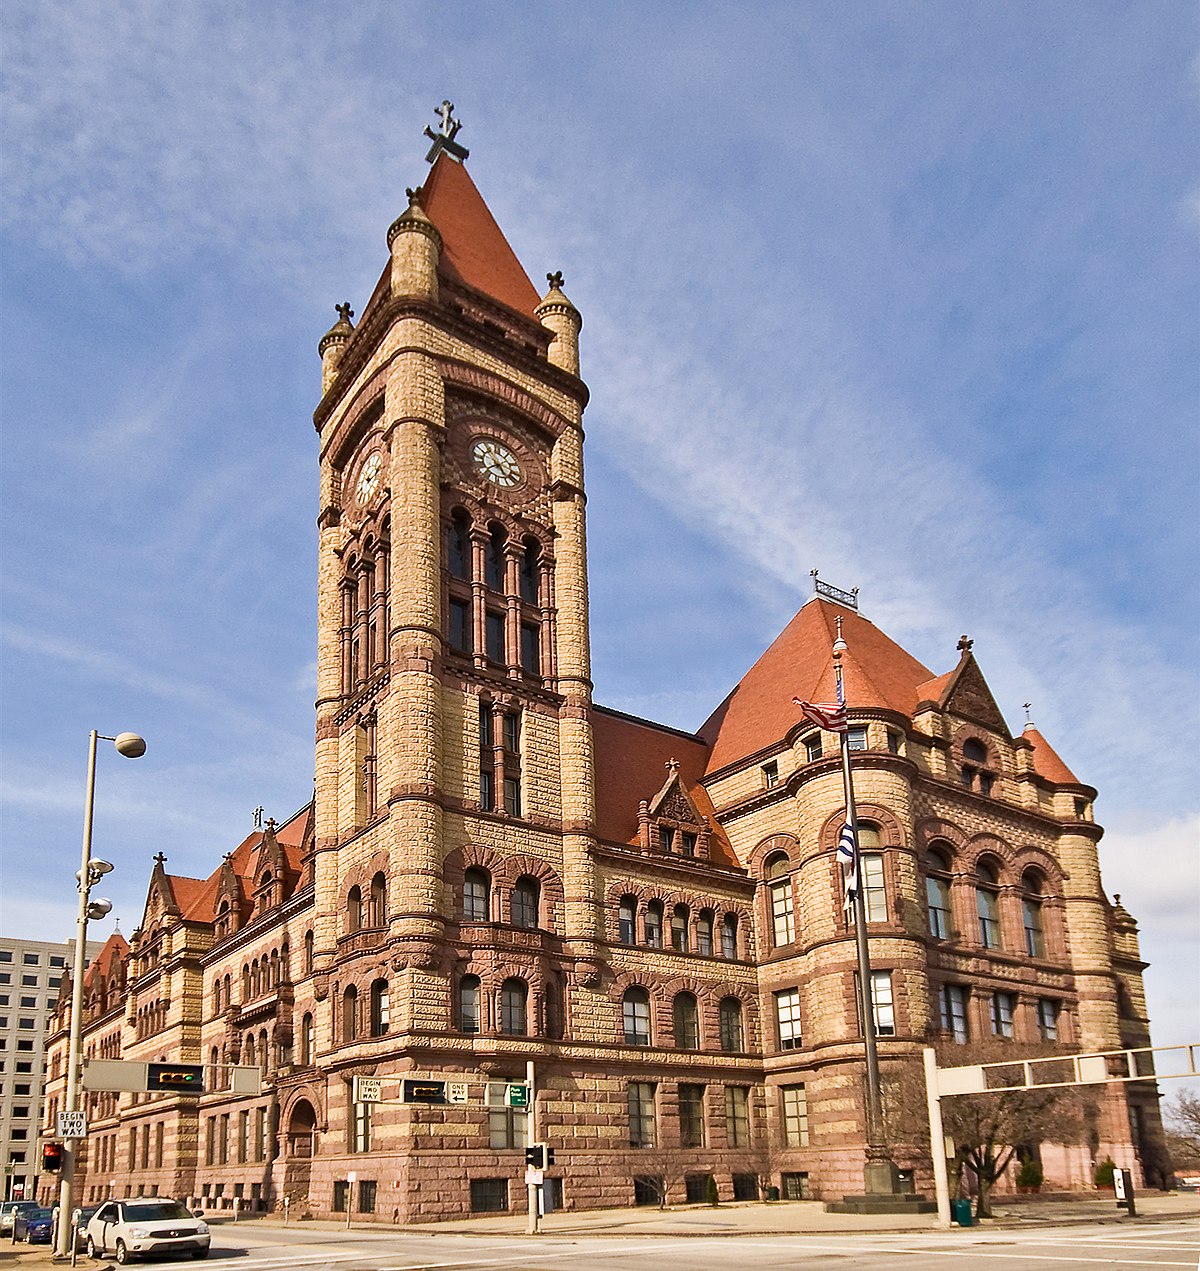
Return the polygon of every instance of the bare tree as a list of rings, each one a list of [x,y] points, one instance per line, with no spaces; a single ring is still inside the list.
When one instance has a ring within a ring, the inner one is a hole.
[[[1180,1091],[1175,1098],[1164,1106],[1167,1148],[1174,1168],[1200,1166],[1200,1093],[1189,1091]]]
[[[1013,1068],[994,1071],[991,1080],[998,1087],[985,1093],[947,1097],[941,1102],[944,1129],[958,1147],[952,1170],[956,1186],[966,1167],[977,1181],[976,1217],[991,1217],[991,1191],[1016,1157],[1018,1150],[1045,1141],[1069,1144],[1085,1142],[1097,1111],[1089,1098],[1073,1087],[1026,1090],[1007,1087],[1024,1079],[1019,1060],[1064,1054],[1060,1048],[1032,1046],[999,1039],[966,1044],[950,1043],[937,1047],[940,1067],[1011,1062]],[[890,1071],[885,1086],[885,1128],[890,1142],[928,1142],[928,1120],[923,1075],[914,1065]],[[1069,1062],[1064,1062],[1062,1076],[1069,1081],[1071,1076]]]

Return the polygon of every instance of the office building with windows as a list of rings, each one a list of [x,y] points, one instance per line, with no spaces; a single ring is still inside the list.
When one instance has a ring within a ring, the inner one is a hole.
[[[590,675],[580,318],[557,273],[539,296],[452,147],[436,145],[433,167],[388,231],[386,264],[356,325],[348,305],[320,342],[323,384],[314,419],[320,464],[315,801],[288,820],[259,828],[202,880],[154,866],[141,928],[88,977],[87,1053],[208,1063],[213,1087],[202,1096],[92,1096],[97,1127],[81,1169],[82,1196],[173,1192],[213,1208],[278,1208],[412,1221],[522,1206],[527,1117],[507,1092],[535,1064],[536,1133],[557,1151],[550,1182],[568,1207],[707,1198],[710,1175],[721,1198],[837,1196],[863,1188],[863,1025],[857,1014],[855,941],[835,852],[845,812],[836,738],[806,723],[791,699],[833,700],[832,646],[840,618],[866,891],[874,1009],[884,1070],[916,1065],[929,1039],[1007,1038],[1095,1051],[1149,1041],[1135,921],[1100,885],[1094,797],[1032,724],[1014,734],[995,703],[968,640],[941,670],[926,668],[858,612],[857,598],[823,585],[694,734],[596,705]],[[1092,1161],[1109,1153],[1156,1169],[1161,1146],[1155,1089],[1152,1083],[1103,1091],[1087,1142],[1042,1154],[1048,1183],[1090,1187]],[[897,1163],[928,1187],[928,1144],[900,1129],[890,1145]],[[229,1089],[229,1064],[260,1066],[266,1082],[259,1097]],[[405,1081],[446,1081],[445,1102],[404,1102]],[[354,1102],[354,1077],[380,1079],[383,1102]],[[61,1094],[61,1053],[52,1066],[51,1101]]]

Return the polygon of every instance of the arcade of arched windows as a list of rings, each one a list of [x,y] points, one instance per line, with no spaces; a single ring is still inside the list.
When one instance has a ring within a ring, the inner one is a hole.
[[[365,973],[352,981],[334,985],[329,1000],[332,1017],[332,1035],[336,1045],[347,1045],[364,1040],[386,1036],[392,1028],[390,988],[386,974]],[[315,1034],[311,1015],[305,1015],[301,1027],[301,1064],[312,1063]]]
[[[560,877],[544,860],[525,854],[506,856],[476,844],[468,844],[448,854],[444,863],[443,877],[450,894],[454,913],[461,922],[487,922],[505,924],[527,929],[562,933],[564,894]]]
[[[1001,762],[995,743],[981,730],[968,727],[959,730],[951,741],[948,761],[951,767],[951,776],[957,779],[963,788],[987,796],[992,796],[996,791],[996,784],[1001,775]]]
[[[626,972],[613,978],[608,995],[613,1008],[615,1039],[627,1045],[736,1054],[754,1050],[758,1044],[760,1020],[757,995],[753,989],[730,983],[715,983],[692,977],[651,978],[643,973]]]
[[[339,624],[341,685],[343,697],[352,695],[371,681],[386,668],[388,656],[387,641],[390,576],[389,518],[385,516],[379,524],[367,523],[341,550],[343,566],[340,588],[340,615]]]
[[[160,1031],[166,1027],[170,1002],[160,999],[139,1007],[136,1011],[134,1019],[135,1035],[139,1041]]]
[[[343,934],[347,937],[364,930],[377,931],[384,929],[388,923],[388,882],[386,870],[386,854],[376,854],[371,861],[352,869],[346,876],[343,909]]]
[[[214,1017],[229,1011],[235,1004],[243,1006],[291,984],[290,946],[286,937],[279,946],[245,961],[236,978],[230,973],[214,975],[210,991],[211,1012]],[[238,993],[236,1004],[234,993],[236,987]]]
[[[505,957],[501,960],[486,955],[462,961],[452,979],[451,1019],[454,1030],[468,1035],[525,1036],[561,1041],[566,1035],[567,1010],[566,1005],[567,985],[565,973],[540,959]]]
[[[985,951],[1020,955],[1038,961],[1065,962],[1068,958],[1061,867],[1051,854],[1033,845],[1016,847],[991,834],[968,836],[951,822],[931,819],[917,827],[929,938],[956,942]]]
[[[692,892],[665,892],[648,885],[626,881],[610,884],[606,907],[606,927],[608,938],[614,944],[661,949],[735,961],[750,961],[754,955],[754,940],[749,910],[745,905],[714,899]]]
[[[499,514],[494,508],[469,507],[462,500],[446,510],[443,522],[443,550],[445,647],[451,657],[469,661],[477,671],[491,670],[508,678],[525,677],[538,682],[556,676],[554,561],[549,539],[544,532]]]

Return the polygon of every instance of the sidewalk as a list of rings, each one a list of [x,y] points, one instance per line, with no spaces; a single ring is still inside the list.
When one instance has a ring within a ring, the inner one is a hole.
[[[935,1230],[936,1215],[855,1215],[827,1213],[821,1202],[727,1203],[718,1207],[630,1208],[555,1213],[541,1221],[544,1235],[580,1236],[746,1236],[851,1233],[875,1234]],[[1138,1215],[1132,1219],[1117,1209],[1112,1196],[994,1201],[995,1218],[983,1221],[983,1229],[1026,1228],[1037,1225],[1156,1222],[1200,1219],[1200,1197],[1195,1193],[1147,1193],[1137,1196]],[[402,1232],[478,1235],[525,1235],[527,1218],[523,1212],[393,1228],[385,1224],[354,1223],[350,1232],[381,1235]],[[51,1265],[52,1253],[49,1246],[13,1245],[6,1240],[0,1242],[0,1263],[23,1269]],[[290,1224],[305,1230],[345,1231],[344,1221],[317,1220]],[[273,1218],[242,1218],[239,1225],[283,1230],[283,1221]],[[227,1239],[236,1228],[232,1221],[214,1215],[208,1219]],[[78,1266],[93,1269],[100,1266],[79,1254]]]

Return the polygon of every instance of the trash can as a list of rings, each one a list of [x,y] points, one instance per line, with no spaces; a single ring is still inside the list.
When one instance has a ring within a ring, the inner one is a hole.
[[[951,1213],[952,1223],[965,1227],[970,1227],[973,1223],[972,1208],[970,1199],[953,1199],[951,1203]]]

